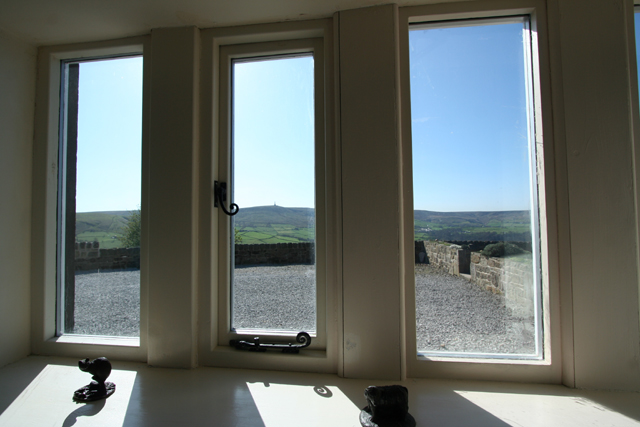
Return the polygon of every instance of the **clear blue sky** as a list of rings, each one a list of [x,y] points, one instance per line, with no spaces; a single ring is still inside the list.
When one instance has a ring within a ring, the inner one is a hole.
[[[78,146],[76,212],[110,211],[117,210],[134,210],[140,206],[141,179],[142,81],[142,57],[85,62],[80,63],[79,81]]]
[[[234,105],[233,109],[234,125],[234,202],[243,207],[274,205],[289,207],[314,207],[314,109],[313,76],[314,65],[313,56],[287,57],[262,61],[234,62]]]
[[[528,133],[523,41],[523,23],[514,24],[482,25],[448,28],[417,29],[410,31],[411,91],[414,195],[414,209],[437,211],[485,211],[530,209]]]
[[[414,201],[415,209],[440,211],[505,210],[529,209],[529,155],[522,23],[418,30],[410,32]],[[313,58],[308,57],[241,63],[235,66],[235,154],[238,160],[235,172],[235,202],[242,207],[278,204],[289,207],[313,207]],[[81,63],[80,72],[80,102],[77,211],[134,210],[140,205],[142,58],[124,59]],[[636,44],[640,47],[640,32],[636,24]]]

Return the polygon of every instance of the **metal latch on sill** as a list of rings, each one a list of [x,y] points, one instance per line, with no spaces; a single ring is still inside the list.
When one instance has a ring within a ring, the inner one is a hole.
[[[252,342],[237,340],[230,340],[229,344],[237,349],[258,352],[264,352],[269,349],[280,350],[284,353],[291,353],[295,354],[299,353],[299,350],[309,346],[311,342],[311,338],[309,334],[305,332],[301,332],[297,334],[296,339],[297,344],[287,343],[288,344],[280,343],[260,343],[260,337],[255,337]]]
[[[224,202],[226,201],[227,189],[227,184],[223,182],[214,181],[214,207],[220,206],[225,214],[232,216],[236,215],[239,211],[239,207],[237,204],[233,203],[230,204],[230,211],[225,207]]]

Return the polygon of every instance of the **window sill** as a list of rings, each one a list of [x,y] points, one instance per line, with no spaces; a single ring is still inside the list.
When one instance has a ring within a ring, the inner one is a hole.
[[[49,342],[56,343],[100,345],[127,347],[140,347],[140,337],[119,337],[101,336],[79,335],[63,335],[61,336],[52,338],[47,341]]]
[[[491,364],[518,365],[551,365],[550,361],[538,358],[525,358],[497,357],[487,357],[484,355],[467,355],[463,357],[458,355],[452,356],[421,354],[417,354],[417,360],[419,363],[427,361],[430,362],[441,362],[464,363]]]
[[[238,350],[232,347],[226,346],[216,346],[214,349],[206,354],[201,354],[201,365],[208,366],[234,368],[246,368],[282,371],[334,373],[336,369],[325,350],[313,350],[303,349],[297,354],[286,354],[279,351],[273,351],[257,352]]]

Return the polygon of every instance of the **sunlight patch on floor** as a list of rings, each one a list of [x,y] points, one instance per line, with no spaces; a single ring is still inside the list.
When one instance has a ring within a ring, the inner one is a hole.
[[[553,425],[564,426],[597,427],[610,426],[621,427],[632,426],[639,427],[640,423],[619,413],[586,398],[575,396],[525,394],[521,393],[504,393],[469,391],[455,391],[457,394],[510,425],[515,426],[549,426]]]
[[[359,416],[360,410],[338,387],[330,386],[307,386],[267,383],[247,383],[255,404],[266,427],[298,427],[302,425],[309,427],[317,426],[322,427],[330,426],[335,427],[360,427]]]
[[[83,426],[102,427],[117,427],[123,425],[136,376],[134,371],[113,370],[107,381],[116,383],[116,392],[107,399],[87,404],[74,402],[72,398],[75,390],[90,383],[91,375],[72,366],[47,365],[0,416],[0,426],[46,426],[79,427]]]

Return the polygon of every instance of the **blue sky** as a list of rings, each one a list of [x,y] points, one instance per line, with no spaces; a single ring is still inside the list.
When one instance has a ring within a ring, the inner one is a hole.
[[[485,211],[530,209],[529,176],[529,148],[522,23],[508,24],[419,29],[410,31],[410,56],[414,198],[414,209],[438,211]]]
[[[141,177],[142,84],[142,57],[135,57],[112,60],[80,62],[79,81],[78,144],[76,212],[84,212],[122,210],[134,210],[140,205]]]
[[[529,209],[529,150],[522,23],[414,30],[410,32],[412,129],[415,209],[438,211],[479,211]],[[242,207],[278,204],[289,207],[313,207],[313,58],[307,57],[237,63],[235,73],[235,154],[239,160],[235,170],[234,201]],[[140,203],[141,125],[142,97],[142,57],[81,63],[77,204],[77,212],[137,209]],[[636,24],[636,46],[640,45],[640,32]]]
[[[286,57],[261,61],[246,61],[234,63],[234,104],[233,108],[234,168],[234,202],[241,207],[274,205],[289,207],[314,207],[314,129],[313,56]]]

